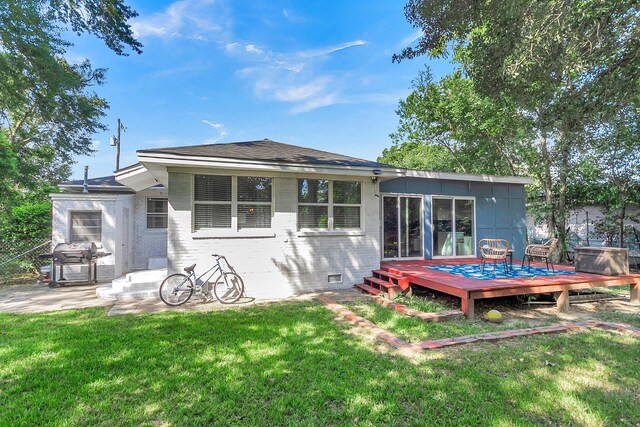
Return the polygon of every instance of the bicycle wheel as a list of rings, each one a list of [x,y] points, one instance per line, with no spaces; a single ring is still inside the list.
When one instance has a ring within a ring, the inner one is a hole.
[[[187,302],[191,297],[193,293],[193,284],[190,278],[186,275],[178,273],[171,275],[164,279],[159,289],[159,295],[161,300],[166,304],[170,306],[178,306]]]
[[[223,273],[216,281],[214,284],[213,289],[215,297],[223,304],[229,304],[234,303],[240,299],[244,292],[244,284],[242,278],[235,273]]]

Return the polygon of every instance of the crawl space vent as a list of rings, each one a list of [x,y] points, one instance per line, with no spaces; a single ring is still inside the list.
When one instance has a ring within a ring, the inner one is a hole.
[[[328,277],[328,283],[342,283],[342,274],[330,274],[326,277]]]

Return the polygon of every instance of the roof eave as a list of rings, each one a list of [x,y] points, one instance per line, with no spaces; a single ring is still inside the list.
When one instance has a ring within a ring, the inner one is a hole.
[[[376,174],[398,177],[404,176],[405,169],[379,165],[349,165],[320,163],[316,164],[286,163],[282,162],[247,160],[214,157],[194,156],[185,156],[163,153],[138,152],[138,159],[145,164],[155,164],[165,166],[191,166],[215,168],[257,170],[288,172],[311,172],[321,174],[339,174],[363,176],[369,176]]]
[[[534,182],[532,178],[527,177],[505,176],[500,176],[481,174],[466,174],[458,173],[436,172],[417,170],[406,170],[406,176],[408,177],[437,179],[478,182],[499,183],[504,183],[526,185],[531,184]]]

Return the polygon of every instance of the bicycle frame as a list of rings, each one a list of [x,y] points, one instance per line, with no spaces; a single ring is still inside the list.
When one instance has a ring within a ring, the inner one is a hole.
[[[230,265],[224,256],[220,256],[216,258],[216,263],[209,269],[203,273],[199,276],[196,276],[195,269],[189,273],[188,277],[193,279],[194,287],[204,287],[206,283],[210,282],[213,277],[219,272],[219,276],[215,279],[223,275],[223,268],[220,264],[220,260],[222,259],[231,272],[235,273],[235,269]],[[207,278],[206,280],[202,280],[202,278],[211,272],[212,272]],[[200,281],[200,284],[197,282]]]

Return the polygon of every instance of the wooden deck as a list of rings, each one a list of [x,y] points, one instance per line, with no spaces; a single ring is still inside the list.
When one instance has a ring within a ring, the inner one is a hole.
[[[557,302],[559,310],[566,311],[569,307],[568,290],[573,290],[622,285],[630,285],[632,303],[639,304],[640,274],[633,274],[622,276],[608,276],[585,273],[581,273],[543,277],[485,280],[473,279],[425,268],[429,266],[474,263],[479,263],[480,259],[445,259],[383,262],[380,269],[406,277],[411,284],[441,292],[461,298],[462,310],[466,317],[470,319],[474,319],[474,301],[477,299],[543,293],[560,293]],[[573,267],[554,265],[556,271],[574,271]],[[532,263],[531,265],[546,268],[544,264],[538,263]]]

